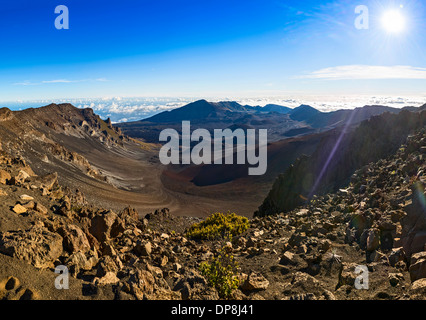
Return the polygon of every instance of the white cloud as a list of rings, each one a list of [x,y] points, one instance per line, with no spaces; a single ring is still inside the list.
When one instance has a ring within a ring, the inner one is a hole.
[[[81,80],[73,80],[75,81],[64,79],[57,79],[55,80],[50,80],[42,81],[41,83],[45,84],[48,83],[68,83],[77,82],[81,82]]]
[[[27,80],[26,81],[14,83],[13,85],[20,85],[25,86],[36,85],[36,83],[33,83]]]
[[[13,85],[21,85],[25,86],[34,85],[51,84],[64,83],[69,83],[88,82],[105,82],[109,81],[105,78],[100,78],[96,79],[82,79],[78,80],[60,79],[48,80],[44,80],[40,82],[32,82],[27,80],[22,82],[13,83]]]
[[[389,79],[417,79],[426,80],[426,68],[421,68],[409,66],[382,66],[360,65],[348,65],[344,66],[340,66],[321,69],[308,74],[296,78],[309,79],[341,80],[362,80]]]

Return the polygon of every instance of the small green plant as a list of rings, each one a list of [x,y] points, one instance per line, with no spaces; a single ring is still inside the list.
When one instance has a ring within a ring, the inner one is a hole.
[[[215,213],[211,215],[205,220],[199,223],[194,224],[190,227],[186,233],[186,236],[193,239],[216,239],[221,237],[238,235],[246,231],[249,227],[249,220],[245,217],[239,216],[234,213],[228,213],[227,214],[219,213]]]
[[[203,262],[200,266],[200,270],[202,274],[207,280],[210,286],[214,287],[217,291],[220,297],[225,299],[229,298],[234,290],[238,288],[240,282],[237,276],[238,265],[233,256],[228,251],[227,247],[222,247],[219,251],[218,257],[213,258],[212,263]]]

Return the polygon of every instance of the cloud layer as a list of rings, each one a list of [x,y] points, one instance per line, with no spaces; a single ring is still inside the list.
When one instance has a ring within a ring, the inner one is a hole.
[[[303,79],[313,79],[336,80],[372,80],[379,79],[377,80],[396,79],[409,79],[426,80],[426,68],[421,68],[409,66],[382,66],[360,65],[348,65],[344,66],[340,66],[321,69],[313,72],[309,74],[297,77]]]

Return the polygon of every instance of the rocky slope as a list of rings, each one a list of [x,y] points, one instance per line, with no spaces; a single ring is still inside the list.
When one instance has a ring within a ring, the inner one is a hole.
[[[324,137],[310,156],[302,156],[289,167],[283,174],[279,175],[265,200],[254,215],[261,216],[289,211],[311,199],[313,195],[320,195],[330,192],[334,192],[348,183],[353,172],[357,169],[370,163],[389,156],[395,152],[410,134],[426,125],[426,112],[421,108],[414,112],[405,110],[398,114],[387,113],[370,119],[363,122],[354,130],[344,127],[333,131]]]
[[[167,206],[178,214],[186,213],[186,196],[173,194],[165,189],[160,179],[161,172],[165,168],[158,162],[158,149],[156,145],[143,143],[122,134],[119,128],[113,127],[110,121],[101,119],[90,109],[79,109],[69,104],[54,104],[44,107],[19,111],[11,111],[5,108],[0,111],[0,141],[4,150],[16,158],[24,158],[38,176],[57,171],[59,183],[64,186],[82,191],[92,203],[119,211],[125,206],[131,205],[140,211],[147,213],[161,206]],[[197,201],[202,204],[194,209],[194,213],[203,215],[206,210],[203,201]]]
[[[232,299],[290,299],[294,300],[329,299],[422,299],[426,297],[425,199],[426,167],[424,159],[426,150],[426,131],[422,128],[412,135],[392,154],[376,162],[369,163],[353,174],[348,185],[337,192],[314,198],[307,205],[285,213],[251,219],[248,231],[234,238],[228,243],[224,240],[196,241],[185,238],[184,230],[199,219],[174,216],[167,208],[142,216],[129,207],[114,211],[91,204],[81,192],[61,187],[57,174],[36,175],[24,158],[12,155],[3,150],[0,157],[0,298],[8,299],[219,299],[218,292],[210,286],[199,271],[200,262],[211,260],[224,246],[234,256],[239,266],[240,287],[232,294]],[[58,265],[65,265],[71,273],[69,289],[57,290],[54,285],[58,274],[53,272]],[[361,290],[355,288],[357,266],[365,266],[369,271],[369,288]]]

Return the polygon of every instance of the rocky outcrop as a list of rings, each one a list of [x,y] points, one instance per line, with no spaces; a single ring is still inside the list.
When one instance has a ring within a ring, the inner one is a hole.
[[[69,224],[70,225],[65,225],[61,227],[57,230],[57,233],[62,236],[63,240],[63,246],[64,250],[68,251],[69,253],[80,252],[84,253],[90,250],[91,248],[90,244],[85,234],[82,229],[75,225]]]
[[[7,255],[26,261],[34,266],[34,267],[43,269],[52,267],[55,260],[61,256],[63,250],[62,245],[62,237],[56,233],[51,232],[43,227],[34,227],[25,231],[13,231],[0,233],[0,252]]]
[[[0,108],[0,122],[7,121],[11,120],[13,117],[13,115],[10,109],[6,108]]]
[[[111,239],[116,237],[124,231],[123,221],[112,211],[106,211],[98,214],[91,220],[91,225],[89,229],[90,233],[99,241],[102,242],[107,241]]]
[[[370,119],[361,123],[356,129],[351,131],[349,126],[335,131],[334,134],[324,140],[310,157],[304,156],[299,159],[276,179],[271,190],[255,215],[260,216],[282,212],[290,211],[312,199],[313,195],[321,195],[331,192],[335,192],[349,183],[352,174],[358,169],[370,163],[394,154],[404,142],[409,134],[426,125],[426,112],[414,113],[403,111],[399,114],[384,114]]]

